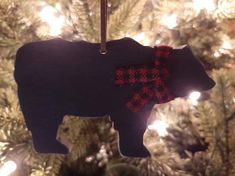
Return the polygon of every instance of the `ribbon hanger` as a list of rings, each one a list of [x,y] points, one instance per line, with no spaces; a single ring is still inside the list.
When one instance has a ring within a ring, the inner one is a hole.
[[[101,0],[100,3],[101,1],[100,7],[101,23],[100,30],[101,28],[101,40],[100,53],[102,54],[106,54],[107,52],[106,44],[106,40],[107,24],[107,0]]]

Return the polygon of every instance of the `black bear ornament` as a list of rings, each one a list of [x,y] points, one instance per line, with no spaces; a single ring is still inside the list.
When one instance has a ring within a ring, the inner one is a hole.
[[[214,81],[208,77],[201,64],[193,55],[189,47],[187,46],[181,49],[174,49],[168,46],[150,47],[142,45],[130,38],[124,38],[107,42],[107,47],[108,53],[104,54],[100,54],[99,50],[100,44],[85,42],[86,41],[71,42],[60,39],[55,39],[31,43],[25,45],[18,50],[16,58],[14,75],[18,86],[18,94],[21,108],[28,128],[32,133],[34,147],[37,152],[44,153],[55,153],[66,154],[68,151],[66,147],[56,140],[57,129],[62,120],[65,115],[73,115],[87,117],[95,117],[99,116],[110,115],[112,121],[115,129],[119,132],[119,147],[122,155],[132,157],[145,157],[149,156],[149,151],[143,146],[143,134],[146,128],[146,124],[152,108],[154,104],[167,102],[177,97],[187,96],[191,90],[196,90],[201,91],[210,89],[215,85]]]

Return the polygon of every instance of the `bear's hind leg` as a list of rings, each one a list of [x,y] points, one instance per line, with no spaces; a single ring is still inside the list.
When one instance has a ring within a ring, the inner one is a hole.
[[[59,126],[63,117],[61,115],[53,113],[45,113],[47,114],[43,114],[43,116],[45,119],[39,122],[35,121],[34,123],[30,122],[26,123],[32,134],[33,141],[33,145],[35,150],[40,153],[49,153],[66,154],[68,153],[68,149],[62,144],[58,141],[56,140],[57,132]],[[33,118],[37,117],[35,116],[37,115],[32,115]]]
[[[68,149],[58,141],[56,139],[58,126],[59,126],[63,119],[63,114],[60,109],[56,100],[55,100],[49,96],[40,96],[42,95],[37,93],[30,90],[22,89],[18,88],[18,93],[21,107],[25,120],[27,128],[31,131],[33,140],[33,145],[35,150],[40,153],[51,153],[66,154],[68,153]]]

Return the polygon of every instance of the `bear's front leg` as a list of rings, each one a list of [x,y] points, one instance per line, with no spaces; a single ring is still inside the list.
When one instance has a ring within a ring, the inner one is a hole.
[[[114,123],[114,128],[118,131],[119,135],[119,145],[120,153],[125,156],[130,157],[149,157],[150,155],[149,151],[146,148],[143,144],[143,136],[146,129],[147,123],[151,110],[151,108],[148,109],[148,110],[137,113],[132,112],[128,109],[125,107],[119,108],[117,107],[115,111],[111,114],[111,118]]]
[[[123,156],[132,157],[141,157],[141,158],[145,157],[149,157],[150,155],[149,151],[146,148],[143,144],[143,137],[145,130],[145,128],[138,128],[135,126],[130,125],[132,124],[127,124],[122,126],[124,127],[120,129],[120,128],[118,129],[119,139],[118,137],[119,142],[119,146],[120,152]]]
[[[46,97],[44,91],[40,92],[40,90],[36,90],[25,88],[18,87],[18,93],[21,107],[25,120],[27,128],[31,131],[33,140],[33,145],[35,150],[40,153],[53,153],[64,154],[68,153],[68,149],[66,147],[56,140],[58,126],[62,122],[63,118],[63,114],[57,100],[52,97],[48,93]]]

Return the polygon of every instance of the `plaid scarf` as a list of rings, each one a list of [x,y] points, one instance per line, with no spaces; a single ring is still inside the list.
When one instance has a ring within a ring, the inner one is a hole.
[[[138,112],[144,108],[148,104],[153,101],[157,103],[164,103],[169,101],[173,99],[169,89],[166,85],[170,75],[168,69],[164,63],[164,59],[168,58],[171,53],[172,48],[168,46],[154,46],[156,60],[153,63],[140,65],[120,67],[116,69],[115,76],[115,84],[119,86],[129,85],[131,86],[136,85],[140,85],[138,90],[134,91],[133,94],[129,100],[127,100],[126,105],[130,110],[134,112]]]

